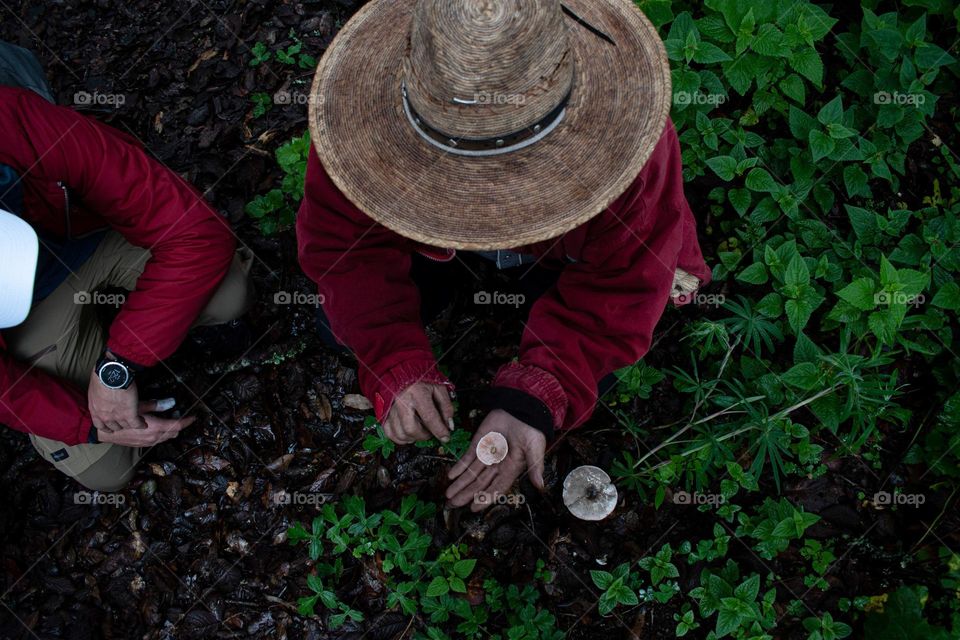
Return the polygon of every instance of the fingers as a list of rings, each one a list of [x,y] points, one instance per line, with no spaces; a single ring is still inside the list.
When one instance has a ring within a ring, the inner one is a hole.
[[[450,391],[444,386],[433,386],[433,399],[440,412],[442,418],[449,431],[454,431],[454,409],[452,400],[450,395]]]
[[[452,480],[458,477],[467,469],[478,462],[476,455],[476,443],[479,438],[475,435],[467,451],[453,466],[448,473],[448,479]]]
[[[153,413],[157,411],[158,401],[154,400],[149,401],[144,401],[140,402],[138,410],[141,415],[149,413]]]
[[[493,497],[504,495],[510,490],[518,474],[518,469],[514,468],[509,470],[505,469],[501,469],[494,476],[489,484],[478,491],[485,491],[488,497],[486,500],[474,500],[471,506],[471,511],[476,512],[483,510],[490,506],[493,502]]]
[[[528,477],[535,488],[541,491],[544,491],[545,485],[543,477],[544,469],[544,461],[543,454],[531,461],[529,472],[528,470]]]
[[[430,433],[442,442],[449,442],[450,436],[448,422],[441,414],[441,412],[435,402],[435,395],[431,392],[425,392],[423,397],[419,399],[416,408],[416,412],[423,424]]]
[[[107,433],[112,433],[115,429],[110,428],[107,424],[98,417],[91,414],[91,420],[95,428],[99,431]]]
[[[466,487],[477,480],[484,471],[488,469],[495,469],[496,465],[488,467],[474,457],[474,460],[456,479],[448,488],[444,495],[449,499],[458,494]]]
[[[111,443],[131,447],[143,447],[152,446],[171,439],[177,437],[181,431],[194,423],[197,418],[191,417],[176,419],[165,419],[149,416],[146,421],[147,429],[129,429],[113,432],[102,433],[99,438],[101,442]]]
[[[495,480],[498,476],[500,471],[497,467],[491,466],[483,469],[478,476],[469,478],[467,473],[460,479],[465,479],[469,481],[462,483],[462,486],[454,492],[455,487],[460,481],[448,488],[447,494],[448,500],[453,507],[462,507],[472,502],[475,504],[487,502],[479,498]]]

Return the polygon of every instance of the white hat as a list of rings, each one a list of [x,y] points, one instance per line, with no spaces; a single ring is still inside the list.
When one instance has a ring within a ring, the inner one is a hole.
[[[32,305],[34,290],[34,283],[38,261],[39,241],[36,233],[28,223],[5,210],[0,209],[0,329],[17,326],[27,318]]]

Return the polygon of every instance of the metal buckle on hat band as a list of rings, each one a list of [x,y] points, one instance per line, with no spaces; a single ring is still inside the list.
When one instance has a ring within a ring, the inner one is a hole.
[[[538,122],[518,132],[509,135],[483,139],[471,139],[455,138],[429,126],[410,104],[405,83],[401,85],[404,110],[413,128],[422,138],[433,146],[456,155],[479,157],[501,155],[528,147],[550,134],[562,121],[566,112],[566,107],[570,97],[569,92],[559,105]]]

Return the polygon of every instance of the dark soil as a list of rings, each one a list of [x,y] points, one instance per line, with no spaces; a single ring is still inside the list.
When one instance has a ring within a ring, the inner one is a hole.
[[[285,531],[293,521],[313,518],[313,508],[276,505],[271,496],[281,489],[363,494],[370,509],[393,507],[409,492],[441,505],[448,460],[431,449],[403,448],[385,462],[362,448],[364,412],[344,407],[344,394],[357,392],[355,362],[317,343],[310,308],[278,307],[272,299],[277,290],[312,292],[312,286],[298,268],[293,231],[265,240],[242,212],[245,202],[277,185],[280,175],[272,154],[277,145],[306,129],[306,109],[301,105],[276,106],[259,120],[252,117],[251,93],[306,89],[313,72],[271,62],[252,69],[248,64],[253,43],[289,44],[291,27],[317,58],[359,3],[348,0],[307,2],[215,0],[39,2],[0,3],[0,37],[38,52],[60,104],[71,104],[77,90],[124,94],[124,106],[82,111],[138,138],[155,157],[197,185],[234,224],[240,239],[256,253],[257,303],[246,320],[221,334],[199,333],[157,372],[143,394],[172,395],[201,420],[181,437],[150,452],[119,506],[74,504],[78,486],[38,458],[23,435],[7,430],[0,431],[0,638],[405,638],[424,621],[384,612],[383,599],[370,599],[357,580],[343,586],[342,598],[367,614],[367,623],[334,632],[295,611],[311,567],[305,548],[288,545]],[[540,496],[524,484],[529,503],[519,509],[500,505],[483,516],[457,512],[431,523],[438,546],[463,538],[481,568],[509,584],[530,582],[538,557],[558,576],[542,601],[572,638],[672,638],[678,604],[636,607],[615,617],[600,618],[589,571],[637,559],[663,544],[711,537],[714,520],[688,506],[668,504],[657,510],[625,490],[616,515],[599,525],[575,521],[561,505],[558,479],[580,463],[609,467],[624,449],[636,446],[611,409],[602,404],[583,430],[560,441],[548,463],[548,495]],[[813,612],[835,607],[838,597],[880,593],[902,582],[930,583],[930,568],[914,563],[906,553],[914,545],[957,544],[958,515],[944,514],[931,535],[923,536],[940,511],[945,496],[934,496],[917,512],[876,511],[857,496],[911,481],[910,471],[898,464],[912,434],[890,436],[881,471],[857,457],[834,462],[827,477],[788,484],[785,495],[824,518],[810,533],[815,538],[837,538],[840,559],[828,578],[832,587],[826,594],[802,585],[809,563],[794,552],[765,563],[734,538],[730,554],[747,570],[778,575],[778,603],[801,597]],[[482,284],[468,280],[450,312],[433,326],[443,364],[459,387],[461,426],[472,429],[482,391],[497,367],[515,354],[521,327],[518,317],[502,318],[466,303]],[[679,340],[681,326],[700,312],[668,310],[648,361],[656,367],[686,366],[690,357]],[[620,408],[647,429],[682,419],[682,408],[669,383],[658,385],[651,400]],[[224,355],[218,336],[244,337],[251,347],[243,354]],[[784,612],[783,637],[805,637],[794,615]],[[700,566],[681,566],[681,588],[696,586]],[[829,452],[839,443],[822,442]]]

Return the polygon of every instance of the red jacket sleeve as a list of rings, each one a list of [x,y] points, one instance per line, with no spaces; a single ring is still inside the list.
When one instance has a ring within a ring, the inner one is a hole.
[[[669,122],[659,144],[635,182],[617,202],[589,223],[587,239],[579,261],[565,267],[555,286],[534,304],[521,341],[519,361],[502,367],[492,385],[520,390],[541,400],[552,413],[555,428],[572,428],[580,425],[591,415],[597,401],[598,382],[611,372],[638,361],[650,348],[653,333],[670,297],[675,269],[680,266],[706,283],[711,277],[697,246],[694,219],[684,196],[679,145],[673,125]]]
[[[108,345],[117,355],[149,367],[172,354],[226,275],[236,244],[228,225],[183,179],[148,156],[142,149],[108,127],[68,109],[52,105],[32,92],[0,87],[0,128],[4,134],[0,146],[0,161],[15,169],[24,179],[34,178],[50,182],[61,181],[72,189],[86,209],[97,214],[134,245],[151,250],[151,256],[136,286],[111,326]]]
[[[86,407],[86,399],[83,393],[67,381],[49,375],[28,365],[17,362],[6,353],[4,342],[0,337],[0,423],[20,431],[61,441],[68,445],[74,445],[86,442],[92,423]]]
[[[410,276],[414,248],[412,243],[374,221],[352,204],[336,187],[323,168],[315,152],[311,150],[307,168],[305,194],[297,219],[297,229],[300,263],[307,275],[317,283],[331,331],[338,341],[352,350],[358,361],[358,378],[363,392],[374,404],[377,416],[381,420],[386,416],[396,394],[415,382],[421,381],[452,386],[439,371],[420,318],[420,293]]]

